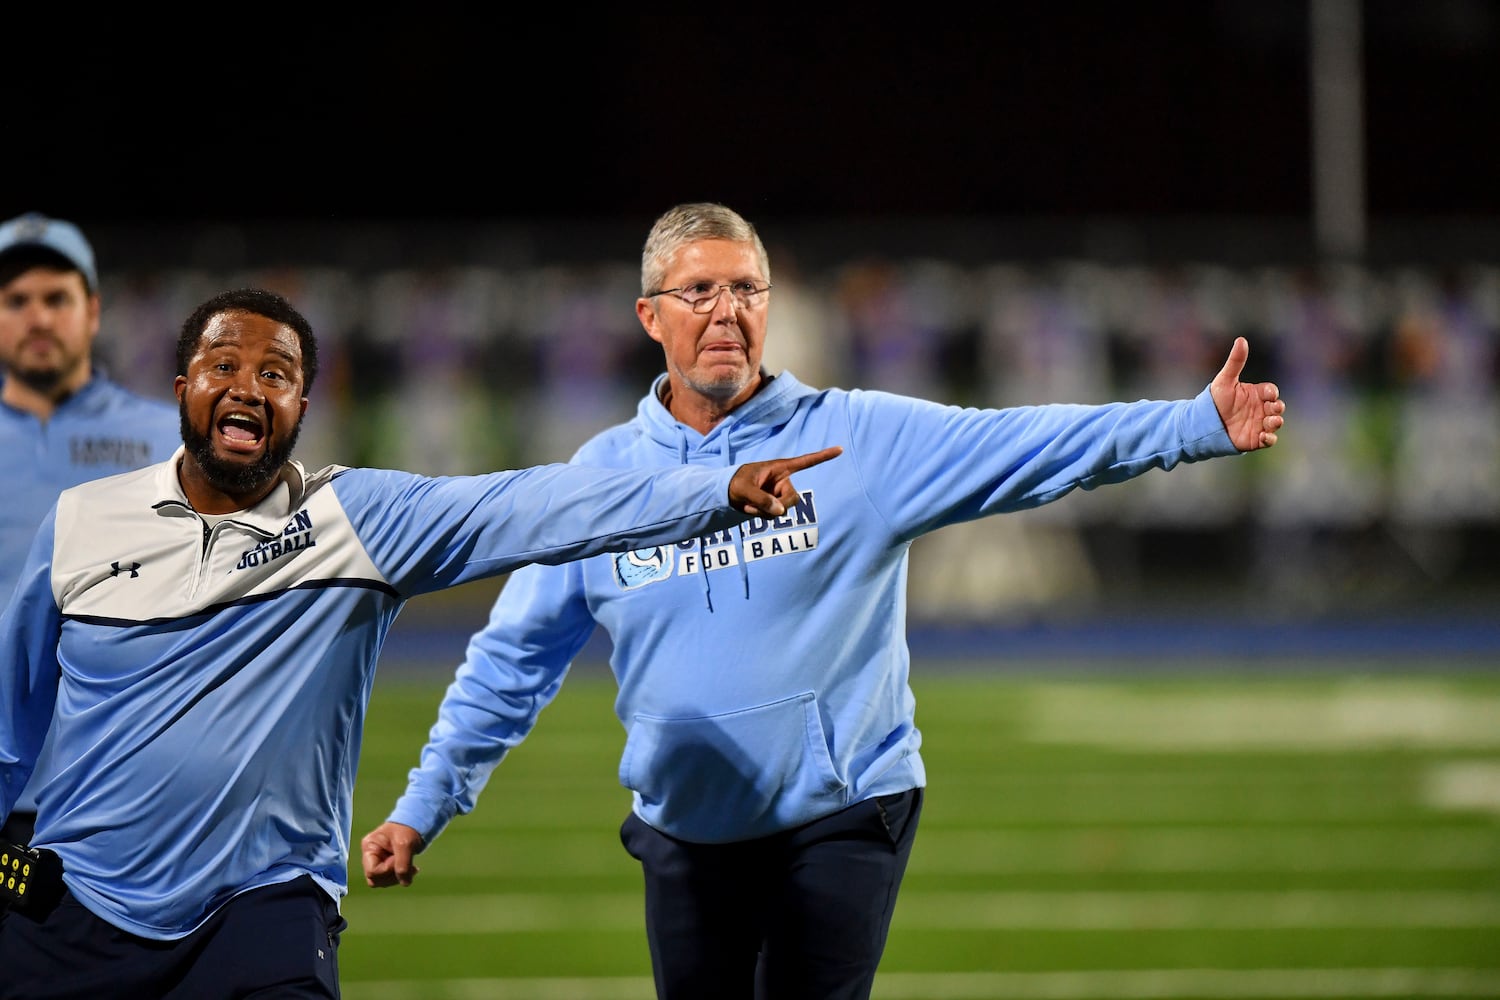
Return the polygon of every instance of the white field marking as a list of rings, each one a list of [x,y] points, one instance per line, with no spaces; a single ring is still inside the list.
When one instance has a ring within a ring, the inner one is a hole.
[[[1066,784],[1073,787],[1101,792],[1120,787],[1151,788],[1222,791],[1232,783],[1235,795],[1267,789],[1280,793],[1308,788],[1321,795],[1330,785],[1360,790],[1375,789],[1378,795],[1406,780],[1400,771],[1390,767],[1371,768],[1366,753],[1358,750],[1340,752],[1333,765],[1320,750],[1309,753],[1277,751],[1277,760],[1267,761],[1261,752],[1250,767],[1244,758],[1206,750],[1190,772],[1180,766],[1155,766],[1136,757],[1124,771],[1120,766],[1092,769],[1069,766],[1031,770],[1004,770],[1003,750],[986,760],[955,763],[943,758],[939,778],[966,788],[1033,793]],[[1386,752],[1384,756],[1395,764],[1426,760],[1446,751]],[[926,756],[948,757],[947,747]],[[1321,766],[1310,771],[1308,761],[1315,761]],[[1125,753],[1135,754],[1135,748],[1124,748]],[[1476,759],[1470,752],[1463,759]],[[1492,754],[1477,759],[1494,759]]]
[[[1336,783],[1316,781],[1282,788],[1240,782],[1227,774],[1220,789],[1187,794],[1168,779],[1159,784],[1124,778],[1114,787],[1076,786],[1064,778],[1055,782],[1051,792],[1022,797],[978,793],[960,782],[942,781],[942,788],[929,796],[923,820],[937,826],[1038,827],[1201,825],[1213,821],[1256,826],[1295,826],[1320,821],[1372,827],[1391,822],[1403,804],[1414,799],[1415,788],[1388,782],[1352,790]]]
[[[1436,808],[1459,811],[1470,810],[1500,814],[1500,761],[1468,761],[1464,762],[1451,762],[1435,765],[1428,770],[1423,784],[1422,793],[1424,802]]]
[[[1500,995],[1500,972],[1486,969],[1444,968],[1198,969],[1065,971],[1059,972],[879,973],[872,994],[873,1000],[1178,1000],[1182,998],[1282,998],[1286,1000],[1320,1000],[1324,998],[1482,998]],[[344,981],[344,993],[352,1000],[654,1000],[655,990],[649,977],[614,977],[610,978],[513,978],[422,980]]]
[[[1252,930],[1299,928],[1500,928],[1500,895],[1491,890],[1441,891],[1304,890],[1283,892],[1228,891],[1052,892],[938,892],[907,889],[902,895],[892,923],[896,928],[935,930],[1100,930],[1104,931],[1227,928]],[[388,905],[372,905],[368,896],[346,909],[352,932],[364,935],[486,935],[534,931],[635,930],[643,925],[643,905],[637,893],[600,893],[560,896],[542,894],[424,895],[405,893]]]
[[[1183,997],[1264,998],[1429,997],[1492,997],[1500,983],[1500,971],[1469,969],[1241,969],[1111,970],[1080,972],[1002,973],[880,973],[871,996],[875,1000],[1152,1000],[1172,1000]]]
[[[1149,690],[1129,685],[1036,684],[1030,688],[1027,708],[1019,714],[1031,741],[1171,751],[1292,749],[1303,750],[1397,747],[1436,749],[1500,749],[1500,696],[1481,695],[1435,681],[1369,681],[1358,679],[1324,690],[1235,688],[1232,692],[1190,689]]]
[[[909,866],[912,873],[933,874],[1128,872],[1203,872],[1500,871],[1500,837],[1490,829],[1425,827],[1414,830],[1330,828],[1303,830],[1185,827],[1141,829],[1105,825],[1039,830],[923,828]],[[442,841],[422,863],[421,885],[437,889],[446,881],[536,872],[532,854],[543,833],[510,834],[495,844],[481,838]],[[638,868],[607,831],[545,834],[549,880],[589,879]],[[1436,801],[1438,806],[1455,807],[1452,802]]]
[[[650,977],[590,977],[586,978],[492,978],[361,981],[344,978],[341,984],[343,995],[350,1000],[655,1000],[656,993]]]
[[[1484,889],[1472,891],[1408,891],[1332,890],[1192,892],[1170,891],[1110,892],[919,892],[902,895],[892,925],[907,929],[1159,930],[1219,928],[1251,930],[1299,928],[1495,928],[1500,932],[1500,894]]]
[[[1311,830],[1252,830],[1203,827],[1139,830],[1104,827],[1023,831],[920,829],[909,871],[922,874],[1129,872],[1207,872],[1500,871],[1500,836],[1487,829],[1374,830],[1338,828]]]

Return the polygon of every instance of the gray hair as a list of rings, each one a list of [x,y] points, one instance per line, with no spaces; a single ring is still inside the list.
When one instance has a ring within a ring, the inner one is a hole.
[[[672,258],[683,246],[699,240],[714,239],[753,244],[763,273],[762,278],[768,282],[771,276],[768,255],[755,227],[738,213],[721,204],[701,202],[678,205],[668,210],[657,219],[649,233],[642,252],[641,294],[645,296],[658,291]]]

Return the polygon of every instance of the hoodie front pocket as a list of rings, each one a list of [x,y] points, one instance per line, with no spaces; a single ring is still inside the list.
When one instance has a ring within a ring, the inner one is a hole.
[[[620,764],[619,782],[639,795],[642,818],[660,831],[691,842],[718,843],[760,837],[809,822],[844,806],[845,781],[835,773],[813,691],[734,713],[686,718],[669,718],[636,714]]]

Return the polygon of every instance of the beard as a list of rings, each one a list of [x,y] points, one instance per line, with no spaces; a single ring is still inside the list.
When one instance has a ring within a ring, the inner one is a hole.
[[[231,462],[220,459],[214,451],[209,437],[196,431],[189,421],[185,403],[179,403],[181,436],[187,453],[192,456],[214,488],[229,496],[238,496],[255,492],[277,476],[292,454],[300,431],[300,419],[280,444],[270,443],[262,455],[249,464]]]
[[[748,368],[742,371],[729,372],[716,377],[697,375],[674,364],[668,364],[686,387],[706,398],[727,401],[732,399],[754,382],[759,373]]]
[[[83,358],[68,353],[61,343],[53,339],[53,343],[62,355],[60,360],[40,366],[32,364],[23,364],[19,358],[9,358],[5,368],[6,377],[23,384],[39,395],[49,398],[57,398],[60,388],[68,382],[85,362]]]
[[[6,375],[25,385],[39,395],[52,398],[64,381],[65,372],[58,368],[37,369],[31,368],[25,369],[9,368]]]

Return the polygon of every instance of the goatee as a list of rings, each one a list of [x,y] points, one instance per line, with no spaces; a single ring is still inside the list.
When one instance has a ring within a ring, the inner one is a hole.
[[[186,450],[194,459],[212,486],[217,490],[230,496],[237,496],[254,492],[276,477],[293,453],[300,430],[300,419],[280,444],[269,444],[262,455],[249,464],[229,462],[220,458],[214,451],[209,437],[196,431],[189,421],[185,403],[180,402],[179,407],[181,436]]]
[[[40,395],[51,398],[63,382],[67,373],[61,368],[54,367],[45,369],[25,369],[7,368],[5,377],[13,379]]]

